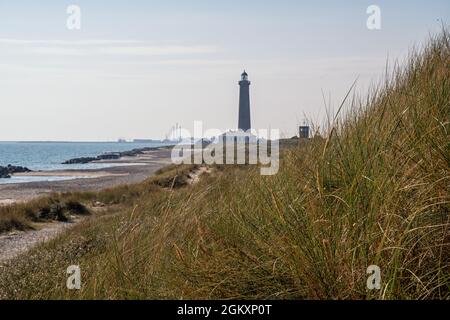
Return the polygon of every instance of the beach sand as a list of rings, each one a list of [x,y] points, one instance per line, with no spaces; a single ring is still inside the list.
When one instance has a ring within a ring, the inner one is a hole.
[[[75,170],[41,171],[20,174],[20,176],[44,176],[75,177],[75,179],[60,181],[50,181],[34,182],[15,184],[0,184],[0,205],[7,205],[16,202],[25,202],[37,197],[56,192],[87,191],[98,190],[124,184],[131,184],[141,182],[153,174],[159,169],[171,163],[171,149],[167,148],[161,148],[152,151],[148,151],[143,154],[132,157],[124,157],[118,160],[104,160],[96,162],[98,163],[110,163],[115,165],[112,167],[97,169]],[[123,164],[118,167],[117,164]]]

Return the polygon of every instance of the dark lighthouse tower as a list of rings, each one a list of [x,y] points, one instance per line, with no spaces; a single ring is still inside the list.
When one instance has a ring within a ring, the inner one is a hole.
[[[250,101],[249,90],[250,82],[248,79],[248,74],[244,71],[241,76],[241,81],[239,81],[240,90],[239,103],[239,111],[238,130],[248,131],[251,127],[250,108]]]

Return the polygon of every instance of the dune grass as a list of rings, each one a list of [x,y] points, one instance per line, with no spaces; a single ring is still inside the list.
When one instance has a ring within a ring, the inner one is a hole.
[[[251,166],[217,166],[196,185],[178,188],[160,188],[168,185],[166,180],[149,189],[147,184],[110,191],[112,200],[134,192],[123,205],[100,217],[86,220],[58,238],[35,249],[29,254],[4,265],[0,274],[0,298],[55,299],[214,299],[450,299],[450,288],[449,181],[450,51],[449,34],[444,30],[421,51],[411,54],[409,64],[402,69],[398,68],[364,100],[355,98],[348,102],[351,111],[333,118],[326,133],[296,147],[283,149],[279,174],[261,177],[258,168]],[[82,290],[70,291],[65,288],[66,268],[72,264],[79,265],[82,271]],[[381,268],[381,290],[368,290],[366,268],[374,264]]]

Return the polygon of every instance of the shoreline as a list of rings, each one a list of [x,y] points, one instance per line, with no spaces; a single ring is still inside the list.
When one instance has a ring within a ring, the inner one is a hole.
[[[15,177],[69,177],[65,180],[26,182],[20,183],[0,184],[0,206],[29,201],[42,196],[57,192],[65,192],[88,191],[98,190],[112,187],[120,185],[137,183],[141,182],[149,177],[159,169],[171,163],[171,147],[164,146],[152,149],[133,156],[126,156],[113,160],[103,160],[95,161],[95,163],[107,164],[111,164],[111,166],[94,169],[75,169],[40,171],[36,171],[24,173],[14,174]]]

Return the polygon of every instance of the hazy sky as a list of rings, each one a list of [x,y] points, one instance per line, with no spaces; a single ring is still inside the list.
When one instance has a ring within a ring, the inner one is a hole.
[[[189,129],[193,127],[194,120],[203,120],[205,128],[227,129],[237,127],[238,99],[238,82],[242,69],[246,69],[252,82],[251,91],[252,126],[256,128],[279,128],[286,136],[293,135],[305,115],[312,120],[321,121],[325,111],[322,93],[335,105],[342,99],[354,80],[359,77],[358,88],[363,91],[370,82],[378,79],[384,70],[387,58],[403,58],[411,46],[423,42],[428,36],[450,20],[450,0],[422,1],[407,0],[371,1],[358,0],[340,1],[282,1],[247,0],[111,1],[100,0],[44,1],[0,0],[0,140],[115,140],[119,138],[162,138],[176,122]],[[68,5],[79,5],[81,12],[81,30],[69,30],[66,25]],[[366,26],[368,6],[374,4],[381,8],[381,30],[369,30]]]

